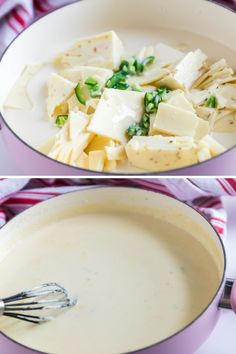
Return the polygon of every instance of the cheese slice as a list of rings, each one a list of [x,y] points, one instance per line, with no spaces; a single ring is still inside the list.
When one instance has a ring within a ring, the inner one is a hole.
[[[110,161],[106,160],[105,163],[104,168],[104,172],[112,172],[116,171],[117,167],[117,161],[114,160]]]
[[[133,76],[129,77],[127,81],[129,85],[132,85],[137,84],[143,86],[141,85],[146,85],[157,82],[158,81],[162,79],[166,76],[169,75],[170,71],[168,69],[157,67],[155,67],[149,70],[145,70],[142,75],[137,76]]]
[[[197,147],[192,137],[170,137],[154,136],[152,137],[133,137],[126,146],[126,151],[129,161],[133,166],[152,172],[157,172],[169,170],[194,164],[198,162],[197,151]]]
[[[176,80],[172,74],[170,74],[165,77],[157,82],[156,81],[156,86],[159,87],[165,87],[171,90],[178,90],[176,89],[184,90],[184,88],[183,84],[182,84]]]
[[[226,148],[218,142],[212,137],[209,135],[208,135],[202,139],[202,142],[207,143],[209,146],[212,157],[214,157],[220,154],[221,154],[226,151]]]
[[[165,67],[175,63],[179,61],[183,58],[184,54],[184,53],[172,47],[162,43],[158,43],[154,48],[155,48],[156,60],[156,65],[160,66],[161,67]]]
[[[187,100],[184,93],[180,91],[178,91],[172,95],[171,96],[167,101],[166,103],[167,103],[173,106],[183,109],[192,113],[196,113],[195,109],[194,109],[192,104]]]
[[[221,119],[217,120],[214,126],[214,132],[225,133],[229,133],[236,132],[236,113],[235,111],[231,111],[231,112],[227,114],[223,117]]]
[[[199,119],[196,114],[180,108],[171,105],[167,103],[160,103],[154,124],[153,123],[153,128],[157,131],[170,135],[183,136],[190,136],[195,137],[197,127],[199,123]]]
[[[109,138],[102,136],[98,135],[94,137],[94,138],[88,146],[86,150],[87,153],[98,150],[104,150],[106,146],[112,146],[113,144],[113,140]]]
[[[69,139],[73,141],[77,139],[78,135],[80,135],[84,131],[87,126],[89,122],[89,117],[85,114],[81,112],[75,112],[71,111],[69,115]]]
[[[108,69],[96,67],[84,66],[78,66],[71,68],[65,69],[60,72],[60,75],[69,80],[77,83],[80,82],[84,83],[88,78],[92,77],[96,79],[101,87],[104,87],[108,79],[113,75],[113,71]]]
[[[219,110],[220,109],[225,108],[232,109],[236,110],[236,84],[225,84],[227,85],[223,85],[218,88],[215,93],[217,100]]]
[[[128,128],[132,123],[136,123],[140,121],[144,110],[144,93],[111,89],[105,89],[95,112],[88,127],[88,131],[95,133],[97,135],[101,135],[122,143],[126,143],[128,139],[127,140],[126,132]]]
[[[31,99],[28,94],[27,86],[34,75],[42,68],[42,64],[34,64],[26,66],[26,67],[21,75],[17,81],[12,88],[4,103],[4,107],[9,108],[25,110],[29,110],[32,109],[33,105]]]
[[[106,146],[105,148],[106,156],[109,161],[115,160],[116,161],[121,161],[125,160],[126,156],[126,155],[125,151],[124,146],[118,146],[112,147]]]
[[[172,47],[162,43],[158,43],[157,45],[144,47],[138,52],[137,56],[140,60],[144,60],[146,57],[151,56],[155,56],[155,62],[153,65],[160,67],[166,67],[179,61],[184,55],[184,53]]]
[[[88,145],[91,139],[91,134],[87,133],[81,133],[76,139],[76,140],[70,143],[72,146],[72,151],[70,160],[67,162],[73,165],[75,164],[77,160],[84,151],[85,149]]]
[[[187,93],[187,98],[195,105],[200,105],[202,104],[210,97],[211,93],[207,90],[202,90],[194,89]]]
[[[74,165],[77,167],[84,169],[89,169],[89,158],[87,154],[83,152],[74,162]]]
[[[55,64],[56,64],[62,67],[66,67],[83,66],[83,65],[88,66],[103,67],[111,69],[118,69],[124,52],[123,44],[117,35],[113,30],[109,32],[103,33],[93,36],[79,40],[73,47],[73,48],[55,59]]]
[[[97,151],[93,151],[89,153],[89,169],[93,171],[102,172],[104,168],[105,162],[105,152],[103,151],[99,151],[99,150]]]
[[[47,106],[48,114],[50,118],[53,118],[56,108],[65,102],[73,93],[76,86],[76,84],[75,83],[65,79],[57,74],[56,73],[52,73],[49,80],[48,85],[48,93]]]
[[[184,86],[186,90],[189,90],[197,79],[198,79],[201,74],[201,70],[204,66],[205,63],[207,59],[207,56],[199,49],[194,52],[190,52],[177,64],[176,68],[176,72],[174,76],[174,77],[178,82]]]
[[[199,119],[199,121],[195,134],[195,140],[198,141],[199,141],[204,138],[204,137],[210,133],[210,126],[209,122],[206,121],[202,119]]]

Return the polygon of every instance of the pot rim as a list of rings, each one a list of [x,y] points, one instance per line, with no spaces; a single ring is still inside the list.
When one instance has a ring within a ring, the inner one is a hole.
[[[163,193],[154,191],[147,190],[146,188],[141,188],[138,186],[103,186],[94,186],[92,185],[85,189],[75,191],[75,190],[64,193],[63,194],[54,196],[35,205],[15,216],[12,220],[19,215],[19,216],[23,214],[28,210],[33,208],[41,204],[46,203],[50,200],[57,198],[63,198],[63,196],[75,193],[85,192],[92,189],[112,189],[116,188],[123,189],[131,189],[145,191],[152,194],[158,194],[167,198],[168,199],[174,199],[178,203],[183,204],[194,212],[198,214],[208,223],[218,239],[223,253],[224,263],[224,268],[221,281],[220,280],[219,285],[212,299],[194,320],[172,335],[165,339],[149,346],[132,351],[127,352],[123,353],[116,353],[119,354],[133,354],[140,353],[145,350],[151,349],[172,339],[182,333],[189,328],[201,318],[207,311],[214,302],[219,294],[225,282],[227,261],[226,251],[221,237],[217,231],[210,222],[205,215],[202,214],[192,206],[172,196],[167,195]],[[40,354],[54,354],[40,351],[29,347],[16,341],[1,331],[0,330],[0,334],[4,336],[5,338],[18,345],[33,352]],[[0,232],[5,227],[6,227],[11,220],[0,228]]]
[[[167,173],[175,173],[184,172],[187,168],[192,169],[198,166],[202,166],[221,157],[230,152],[236,149],[236,144],[219,155],[213,157],[209,160],[204,161],[194,164],[185,166],[180,168],[157,172],[133,173],[120,173],[102,172],[102,173],[86,169],[81,168],[64,163],[56,160],[39,151],[23,140],[9,125],[0,110],[0,118],[9,130],[14,136],[18,140],[22,143],[28,148],[35,153],[44,158],[57,164],[67,168],[79,172],[77,173],[83,172],[88,174],[86,175],[113,176],[132,176],[130,177],[139,176],[161,176]],[[61,10],[66,7],[72,6],[76,4],[86,0],[78,0],[72,3],[63,5],[42,16],[34,21],[27,27],[16,36],[6,48],[0,57],[0,66],[8,50],[19,37],[26,31],[30,30],[33,25],[45,17],[50,16],[50,14]],[[210,2],[213,6],[217,6],[225,9],[231,12],[236,15],[236,12],[232,9],[223,4],[217,3],[213,0],[197,0],[199,1]]]

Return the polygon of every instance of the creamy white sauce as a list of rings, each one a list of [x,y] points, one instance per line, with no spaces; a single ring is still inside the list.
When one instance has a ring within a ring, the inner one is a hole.
[[[221,278],[215,262],[204,247],[188,233],[170,224],[150,216],[124,212],[104,212],[80,213],[76,216],[66,217],[45,226],[39,225],[38,230],[28,233],[24,238],[0,263],[0,279],[5,279],[1,283],[1,296],[8,296],[25,288],[47,282],[57,282],[66,287],[71,294],[79,299],[80,304],[68,310],[63,311],[52,321],[42,325],[33,325],[4,317],[0,318],[0,330],[20,343],[41,351],[59,354],[118,354],[143,348],[164,339],[178,331],[191,322],[207,305],[213,297]]]

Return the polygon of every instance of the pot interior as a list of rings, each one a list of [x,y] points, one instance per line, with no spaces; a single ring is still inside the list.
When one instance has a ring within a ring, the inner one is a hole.
[[[57,282],[67,288],[71,295],[78,298],[79,304],[71,309],[60,312],[53,320],[41,325],[33,325],[4,317],[0,318],[0,330],[9,337],[26,346],[43,352],[75,354],[79,352],[89,354],[97,352],[107,354],[117,354],[135,351],[155,344],[179,332],[203,313],[218,291],[224,275],[225,262],[223,248],[217,234],[206,220],[191,208],[171,198],[158,194],[137,189],[125,188],[98,188],[75,192],[52,199],[36,206],[16,217],[1,230],[0,245],[0,277],[6,279],[1,287],[1,296],[8,296],[26,288],[33,287],[46,282]]]
[[[24,141],[34,148],[47,153],[50,148],[50,142],[57,130],[48,120],[46,110],[46,85],[49,73],[56,70],[48,63],[59,53],[68,48],[79,38],[113,29],[118,33],[129,53],[134,53],[142,47],[160,42],[179,47],[184,51],[200,48],[211,58],[216,60],[224,57],[232,67],[236,68],[235,58],[236,49],[235,36],[236,28],[235,13],[205,0],[198,0],[189,6],[189,0],[177,0],[174,7],[172,0],[161,1],[151,0],[140,1],[130,0],[122,0],[118,2],[114,0],[87,0],[70,5],[54,12],[35,23],[15,40],[3,57],[0,64],[1,89],[0,96],[0,105],[2,115],[13,131]],[[34,111],[4,110],[3,103],[13,85],[26,65],[37,62],[45,63],[43,68],[31,81],[28,88],[34,104]],[[227,148],[233,147],[236,142],[236,131],[231,133],[216,133],[214,137]],[[219,26],[219,23],[224,23],[224,26]],[[132,168],[129,172],[135,172]]]

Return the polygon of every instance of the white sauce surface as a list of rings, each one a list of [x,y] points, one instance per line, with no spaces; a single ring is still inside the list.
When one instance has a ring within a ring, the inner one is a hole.
[[[220,275],[213,259],[201,244],[184,231],[172,225],[149,216],[123,212],[93,212],[63,218],[24,236],[24,242],[19,243],[0,263],[0,279],[5,279],[1,283],[1,296],[8,296],[25,288],[47,282],[57,282],[66,287],[72,296],[78,297],[80,304],[73,308],[61,312],[53,321],[40,325],[33,325],[5,317],[0,318],[0,330],[24,345],[46,352],[60,354],[119,354],[143,348],[164,339],[178,331],[191,322],[207,305],[214,295],[220,280]]]

